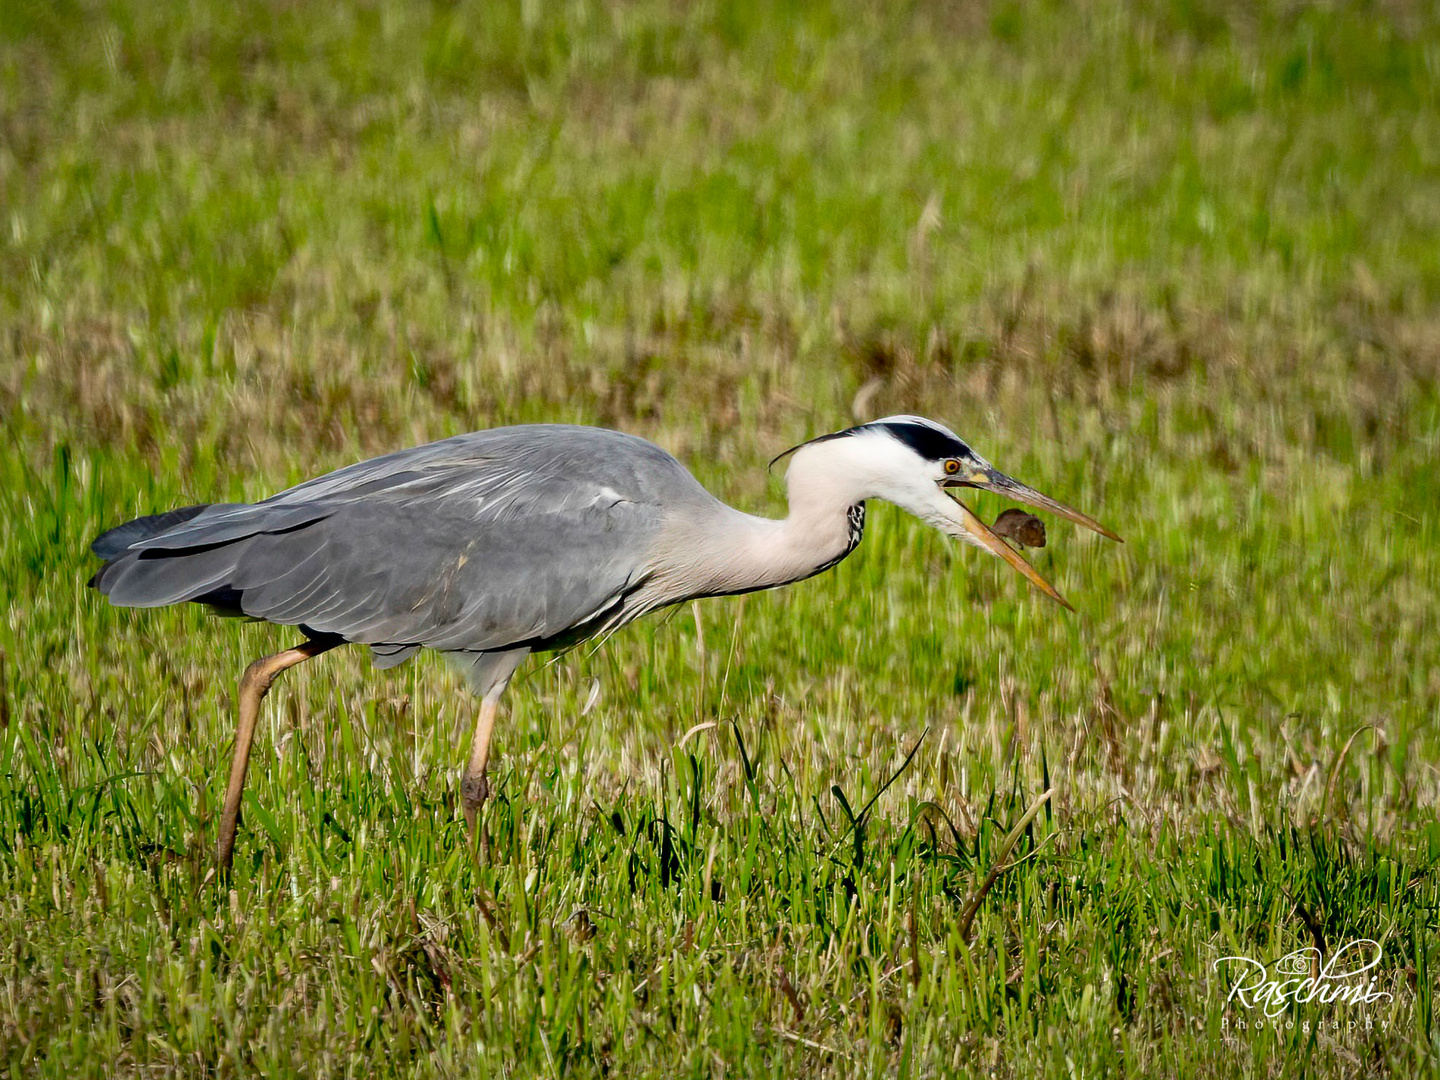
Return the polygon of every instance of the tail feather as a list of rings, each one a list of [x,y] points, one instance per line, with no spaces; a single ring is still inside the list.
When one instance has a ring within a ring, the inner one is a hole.
[[[149,539],[191,520],[208,508],[211,504],[200,504],[170,511],[160,514],[140,517],[110,529],[98,536],[91,544],[91,552],[104,559],[114,559],[135,543]]]
[[[325,568],[314,563],[323,553],[325,536],[316,534],[308,545],[298,533],[335,512],[325,505],[269,506],[242,504],[200,504],[128,521],[101,534],[91,543],[91,550],[106,562],[87,583],[121,607],[154,607],[189,601],[202,604],[223,615],[243,616],[262,610],[267,621],[296,626],[311,639],[355,640],[311,628],[306,602],[323,582]],[[410,659],[422,647],[420,643],[403,641],[371,643],[373,663],[379,668],[392,668]],[[268,549],[283,542],[283,552]]]
[[[230,585],[237,563],[244,555],[250,539],[179,556],[154,558],[146,551],[127,551],[104,566],[92,579],[94,586],[114,604],[124,607],[155,607],[189,601],[226,589]]]
[[[88,583],[120,606],[158,606],[192,600],[209,603],[212,596],[222,598],[218,606],[227,606],[236,597],[231,578],[247,546],[258,537],[297,530],[329,516],[333,509],[308,505],[298,507],[257,504],[201,504],[132,520],[101,534],[91,545],[92,551],[107,561]]]
[[[177,512],[188,516],[148,536],[131,540],[127,550],[149,551],[152,557],[155,551],[180,552],[212,547],[263,534],[280,533],[301,528],[330,516],[335,507],[311,503],[288,505],[266,502],[257,504],[216,504]]]

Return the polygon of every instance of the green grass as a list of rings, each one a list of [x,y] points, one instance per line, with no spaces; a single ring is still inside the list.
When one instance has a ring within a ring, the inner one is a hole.
[[[14,2],[0,5],[0,529],[0,1065],[12,1075],[582,1076],[1327,1076],[1440,1074],[1433,1006],[1440,931],[1440,243],[1440,22],[1425,4],[666,4],[129,4]],[[285,675],[265,705],[231,886],[209,876],[239,671],[293,634],[182,610],[115,611],[86,589],[89,538],[123,518],[188,502],[254,498],[357,458],[465,430],[540,419],[613,425],[659,440],[737,506],[781,512],[768,458],[805,436],[898,410],[945,420],[1002,468],[1117,527],[1123,548],[1054,525],[1038,564],[1079,609],[1066,616],[1003,567],[876,506],[862,547],[835,571],[784,591],[686,607],[523,675],[499,727],[492,861],[476,865],[458,813],[458,773],[476,703],[432,657],[383,674],[348,649]],[[1238,1031],[1218,957],[1276,958],[1315,942],[1380,941],[1382,1001],[1363,1006],[1292,1005],[1278,1029]],[[961,917],[1013,824],[1048,786],[1056,793],[1022,836],[965,936]]]

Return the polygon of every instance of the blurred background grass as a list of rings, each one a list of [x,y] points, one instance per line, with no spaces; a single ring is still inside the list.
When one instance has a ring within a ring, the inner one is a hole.
[[[1432,5],[1173,2],[825,4],[13,3],[0,7],[0,398],[10,450],[1,463],[0,872],[9,890],[0,1046],[13,1067],[79,1074],[108,1067],[230,1072],[665,1071],[840,1075],[996,1068],[1001,1076],[1176,1066],[1187,1075],[1434,1066],[1428,972],[1437,942],[1437,452],[1440,441],[1440,30]],[[651,621],[523,680],[500,732],[502,860],[470,866],[454,819],[456,773],[472,704],[433,661],[379,676],[348,655],[288,678],[269,704],[233,895],[203,881],[239,670],[286,635],[184,612],[113,612],[85,592],[88,539],[119,519],[187,502],[253,498],[360,457],[483,426],[545,420],[618,426],[662,442],[719,495],[751,511],[781,512],[763,462],[800,438],[899,410],[942,419],[1004,469],[1097,515],[1128,538],[1120,549],[1054,527],[1040,565],[1080,611],[1063,618],[1017,579],[882,509],[853,558],[814,582]],[[1383,1034],[1243,1036],[1214,1057],[1223,994],[1209,963],[1228,951],[1273,956],[1313,940],[1383,939],[1397,1010]],[[974,960],[953,927],[998,830],[1048,781],[1058,794],[1031,856],[982,909]],[[828,830],[877,791],[928,726],[919,754],[875,806],[868,854]]]

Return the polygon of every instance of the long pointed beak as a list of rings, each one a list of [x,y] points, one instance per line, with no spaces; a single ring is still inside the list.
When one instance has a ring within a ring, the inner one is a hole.
[[[956,498],[943,501],[952,502],[958,512],[959,522],[968,534],[965,538],[1002,559],[1024,576],[1046,595],[1067,609],[1073,611],[1072,607],[1044,577],[1019,553],[996,534],[960,500]]]
[[[991,491],[1041,509],[1048,510],[1114,541],[1123,543],[1122,539],[1114,532],[1087,515],[1061,503],[990,467],[946,482],[946,487],[972,487]]]

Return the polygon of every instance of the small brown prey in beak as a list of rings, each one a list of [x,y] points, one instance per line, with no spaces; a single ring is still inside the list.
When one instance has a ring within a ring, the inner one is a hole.
[[[991,526],[993,532],[1020,547],[1042,548],[1046,546],[1046,529],[1040,518],[1028,512],[1012,507],[1001,512]]]
[[[944,483],[946,488],[965,487],[989,490],[1035,507],[1048,510],[1117,542],[1123,542],[1119,536],[1092,518],[994,469],[987,468]],[[954,498],[963,514],[967,527],[984,548],[1004,560],[1053,600],[1070,610],[1075,610],[1015,548],[1003,540],[962,502]]]

